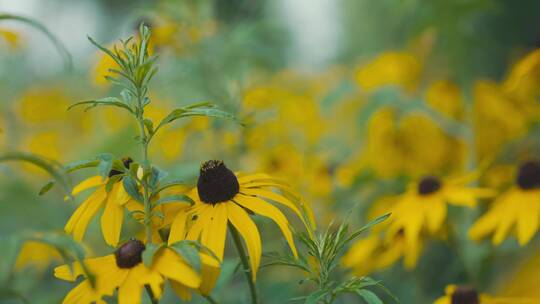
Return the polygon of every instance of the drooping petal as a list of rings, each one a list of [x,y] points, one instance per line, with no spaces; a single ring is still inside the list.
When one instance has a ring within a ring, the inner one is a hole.
[[[167,248],[162,248],[154,258],[152,269],[154,269],[164,276],[180,283],[184,286],[194,289],[199,288],[201,281],[200,275],[196,272],[187,264],[171,249]]]
[[[259,232],[255,224],[244,209],[235,204],[227,204],[228,214],[229,220],[243,238],[246,244],[252,271],[252,278],[255,282],[258,268],[259,268],[262,251],[261,241]]]
[[[206,225],[201,234],[201,243],[213,252],[221,262],[223,260],[223,256],[227,227],[227,212],[225,204],[228,203],[219,203],[211,207],[211,211],[208,214],[209,220]],[[201,256],[203,281],[200,287],[201,292],[206,295],[210,293],[219,277],[220,271],[219,265],[215,259],[208,255],[202,254]]]
[[[124,217],[124,206],[119,204],[110,196],[108,196],[104,211],[101,217],[101,225],[102,233],[107,244],[111,246],[116,247],[119,241]]]
[[[130,271],[122,285],[119,286],[118,291],[118,304],[137,304],[141,303],[142,287],[138,282],[134,271]]]
[[[282,232],[294,256],[297,257],[297,252],[289,225],[288,221],[281,211],[272,205],[266,202],[259,198],[248,196],[243,195],[239,194],[240,195],[235,196],[234,201],[240,205],[254,212],[255,213],[271,219],[278,225]]]
[[[304,219],[300,211],[296,205],[292,202],[286,198],[278,194],[268,190],[252,188],[253,189],[247,188],[241,188],[240,192],[246,195],[250,195],[268,199],[274,201],[283,205],[289,208],[297,214],[300,219]]]
[[[428,230],[430,233],[434,234],[440,229],[443,224],[446,217],[447,211],[447,207],[445,202],[440,199],[433,199],[428,202],[425,202],[425,210],[424,212]]]
[[[173,290],[178,297],[184,301],[190,301],[192,297],[190,290],[185,286],[175,281],[169,281]]]
[[[96,187],[102,185],[106,183],[106,179],[104,179],[100,176],[93,176],[84,180],[74,187],[72,191],[72,195],[74,196],[85,190]]]
[[[96,191],[87,198],[75,211],[65,226],[64,230],[68,234],[72,234],[74,239],[78,241],[82,240],[86,231],[88,225],[90,221],[94,216],[98,210],[103,204],[107,196],[105,189],[105,187],[99,187]]]
[[[171,245],[176,242],[177,242],[186,238],[186,228],[187,214],[185,208],[184,210],[180,210],[175,217],[171,225],[170,232],[168,239],[168,244]]]
[[[196,216],[196,219],[194,221],[187,234],[186,239],[191,240],[198,240],[199,237],[203,229],[205,229],[210,219],[213,214],[213,208],[209,205],[205,204],[196,207],[199,207],[195,213],[188,211],[188,222],[191,216]]]
[[[519,244],[523,246],[529,242],[537,232],[539,224],[540,210],[539,206],[540,202],[533,201],[529,201],[525,199],[519,203],[520,207],[516,206],[517,210],[517,236]]]
[[[65,304],[69,304],[92,303],[107,303],[101,299],[101,295],[97,291],[93,289],[88,280],[84,280],[67,294],[62,303]]]

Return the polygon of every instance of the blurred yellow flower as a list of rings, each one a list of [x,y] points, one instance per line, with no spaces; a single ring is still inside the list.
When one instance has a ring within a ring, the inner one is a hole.
[[[439,298],[432,303],[435,304],[453,304],[457,303],[472,304],[530,304],[537,303],[536,300],[525,298],[508,298],[494,297],[487,294],[482,293],[478,293],[478,291],[471,287],[466,286],[448,285],[445,289],[445,295]]]
[[[507,93],[496,83],[485,81],[479,81],[475,84],[474,93],[474,125],[476,149],[480,160],[490,158],[499,151],[504,144],[523,135],[527,132],[530,122],[534,119],[539,119],[538,112],[533,103],[527,100],[520,99],[513,95]]]
[[[351,268],[354,274],[358,276],[367,275],[374,272],[384,270],[396,263],[403,257],[404,259],[404,266],[408,269],[415,267],[417,260],[415,250],[422,247],[421,240],[418,240],[418,244],[414,244],[414,246],[409,246],[405,241],[402,233],[396,235],[392,240],[385,240],[376,234],[371,235],[366,238],[356,241],[344,256],[342,260],[343,267]]]
[[[459,120],[463,118],[463,98],[462,93],[458,86],[451,82],[446,80],[440,80],[432,83],[426,91],[426,102],[437,111],[453,119]]]
[[[401,196],[397,200],[390,210],[393,215],[389,218],[386,238],[390,240],[394,238],[398,234],[402,233],[407,247],[411,250],[410,263],[414,265],[420,253],[420,248],[416,246],[419,242],[421,235],[434,236],[441,231],[446,220],[448,204],[459,206],[475,207],[478,199],[494,196],[493,191],[481,188],[467,187],[467,185],[474,179],[475,175],[471,174],[463,177],[443,179],[433,176],[426,176],[414,183],[410,184],[407,191]]]
[[[516,95],[522,98],[536,98],[540,92],[540,49],[536,49],[528,54],[517,62],[513,66],[503,84],[503,87],[505,91]]]
[[[457,171],[462,167],[465,151],[464,146],[460,141],[445,134],[438,125],[425,115],[412,113],[398,119],[396,110],[389,108],[382,108],[371,117],[367,127],[365,158],[367,165],[382,177],[391,177],[405,174],[416,177],[434,172],[441,172],[450,169]]]
[[[25,267],[30,266],[42,271],[46,268],[53,262],[62,260],[62,257],[56,248],[48,244],[36,241],[26,241],[22,246],[16,261],[15,266],[15,270],[20,270]]]
[[[508,234],[514,231],[521,246],[526,245],[534,236],[539,228],[540,212],[540,163],[535,161],[529,161],[521,165],[518,172],[515,185],[496,198],[489,210],[476,221],[469,231],[470,238],[474,240],[479,240],[485,237],[489,234],[493,233],[492,241],[494,245],[499,245],[504,241]]]
[[[101,297],[106,296],[113,296],[118,287],[118,304],[136,304],[141,302],[142,289],[148,284],[157,299],[161,298],[164,278],[168,278],[173,282],[192,289],[198,288],[201,282],[200,276],[172,249],[165,247],[161,248],[154,256],[150,267],[146,267],[142,262],[142,255],[146,247],[141,241],[133,239],[120,246],[113,254],[96,258],[86,259],[85,263],[88,267],[90,272],[95,276],[95,288],[92,287],[88,279],[84,280],[67,294],[63,301],[64,304],[95,303],[106,303]],[[73,266],[63,265],[55,268],[55,276],[60,279],[68,281],[74,281],[80,276],[84,274],[80,263],[74,263]]]
[[[422,65],[414,55],[406,52],[388,52],[380,55],[370,62],[359,69],[356,75],[356,80],[361,88],[369,92],[386,85],[395,85],[400,87],[409,92],[416,90],[420,80]]]
[[[0,41],[3,41],[7,43],[9,47],[14,48],[16,48],[20,46],[21,42],[21,38],[19,34],[15,31],[8,29],[4,28],[0,28]]]

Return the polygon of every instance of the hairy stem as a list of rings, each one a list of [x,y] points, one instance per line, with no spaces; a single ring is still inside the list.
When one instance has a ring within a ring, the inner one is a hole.
[[[251,300],[252,304],[259,304],[260,302],[258,296],[257,289],[255,283],[252,278],[253,278],[252,273],[254,271],[250,266],[247,255],[245,251],[239,234],[237,230],[229,223],[229,226],[234,242],[244,269],[245,276],[249,286],[251,296]]]
[[[144,97],[138,89],[137,99],[138,105],[137,114],[137,118],[139,123],[140,131],[140,139],[142,147],[143,157],[143,165],[144,173],[149,172],[151,167],[148,156],[148,149],[149,139],[145,128],[144,121],[144,110],[143,101]],[[147,244],[152,244],[152,237],[151,216],[152,208],[150,198],[150,193],[148,185],[145,179],[143,178],[141,183],[143,187],[143,200],[144,208],[145,212],[144,221],[146,236],[146,240]]]

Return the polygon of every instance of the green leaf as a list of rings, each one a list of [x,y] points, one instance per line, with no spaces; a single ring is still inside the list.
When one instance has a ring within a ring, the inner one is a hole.
[[[364,301],[368,304],[384,304],[380,298],[374,293],[366,289],[360,289],[362,290],[357,290],[356,292],[359,296],[363,298]]]
[[[154,257],[158,250],[162,248],[164,245],[163,243],[159,244],[158,244],[150,243],[152,244],[147,244],[145,249],[142,254],[142,258],[143,262],[146,267],[151,267],[153,260]]]
[[[101,154],[96,157],[99,159],[99,163],[97,167],[100,175],[104,177],[108,176],[112,168],[113,162],[113,156],[110,154]]]
[[[126,175],[123,179],[123,184],[124,188],[129,195],[134,199],[141,203],[144,201],[142,196],[139,190],[138,186],[136,182],[130,175]]]
[[[68,110],[78,106],[87,105],[87,107],[85,108],[85,112],[86,111],[98,106],[113,106],[118,107],[124,109],[133,114],[134,114],[134,112],[129,105],[126,104],[119,99],[115,97],[107,97],[99,99],[78,102],[73,104],[68,107]]]
[[[324,298],[329,292],[329,290],[327,289],[321,289],[312,293],[306,298],[304,303],[307,304],[316,304]]]
[[[200,272],[201,268],[201,264],[200,257],[199,253],[196,247],[189,243],[188,243],[182,241],[175,243],[172,247],[187,263]]]
[[[174,180],[163,184],[161,187],[156,190],[156,193],[158,193],[166,189],[176,186],[185,186],[186,184],[186,183],[180,180]]]
[[[173,202],[187,202],[191,204],[194,204],[193,200],[188,196],[186,195],[181,194],[179,195],[174,195],[168,196],[161,198],[155,202],[155,206]]]
[[[215,108],[210,106],[206,103],[199,103],[197,104],[188,106],[176,109],[172,111],[160,122],[155,130],[156,131],[163,126],[176,120],[181,118],[198,116],[220,118],[237,122],[241,125],[245,125],[238,120],[235,116],[229,113]]]
[[[40,197],[42,195],[43,195],[53,188],[54,184],[55,186],[55,181],[53,180],[51,181],[50,181],[43,186],[42,187],[39,192]]]
[[[92,158],[92,159],[76,161],[68,164],[64,165],[64,170],[69,173],[72,172],[82,169],[86,168],[95,167],[99,165],[100,161],[98,158]]]
[[[0,252],[2,253],[2,257],[0,260],[0,286],[4,286],[5,282],[8,278],[11,273],[21,247],[21,240],[18,236],[14,235],[8,235],[0,237]]]
[[[152,135],[154,132],[153,123],[152,121],[148,119],[144,119],[143,122],[150,135]]]
[[[346,242],[348,242],[354,239],[358,236],[365,231],[378,224],[390,217],[391,213],[387,213],[381,216],[380,216],[373,220],[367,223],[367,224],[353,232],[346,240]]]
[[[11,161],[22,161],[26,162],[31,163],[43,169],[47,172],[57,181],[61,184],[65,191],[70,197],[71,191],[71,187],[68,178],[63,169],[61,165],[53,161],[37,155],[29,153],[17,152],[11,152],[0,155],[0,162]]]
[[[170,247],[176,250],[176,246],[185,246],[183,245],[177,245],[180,244],[186,244],[192,246],[198,250],[200,252],[206,254],[214,259],[221,264],[220,260],[214,253],[214,252],[207,247],[201,244],[197,241],[189,240],[181,240],[169,246]]]
[[[151,173],[152,171],[151,177],[149,181],[149,184],[152,189],[156,189],[161,180],[163,180],[168,174],[168,173],[156,167],[152,167]]]

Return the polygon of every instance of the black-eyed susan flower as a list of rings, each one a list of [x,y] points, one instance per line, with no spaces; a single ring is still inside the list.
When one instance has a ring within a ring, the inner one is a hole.
[[[533,238],[539,228],[540,212],[540,163],[536,161],[528,161],[520,166],[514,185],[504,193],[496,198],[489,210],[476,221],[469,231],[469,236],[474,240],[479,240],[493,233],[492,240],[494,245],[499,245],[512,232],[514,231],[520,245],[525,245]]]
[[[484,293],[480,293],[475,289],[469,286],[448,285],[445,289],[445,295],[437,299],[432,303],[437,304],[530,304],[537,303],[535,300],[526,298],[509,298],[495,297]]]
[[[463,206],[472,207],[476,205],[478,199],[492,196],[494,192],[488,189],[469,187],[466,186],[475,175],[471,174],[466,176],[458,178],[451,178],[444,180],[435,176],[426,176],[409,186],[407,191],[399,198],[391,209],[392,214],[387,231],[387,236],[389,239],[394,238],[396,234],[402,233],[407,246],[411,252],[411,259],[415,262],[420,252],[419,241],[422,234],[433,236],[440,232],[446,220],[448,204],[459,206]]]
[[[404,241],[403,233],[397,233],[392,240],[387,240],[376,234],[371,235],[354,243],[349,250],[343,257],[342,262],[344,267],[351,268],[354,274],[358,276],[366,275],[376,271],[380,271],[388,268],[403,258],[405,267],[408,269],[415,267],[417,261],[415,252],[416,248],[421,248],[422,244],[422,240],[418,240],[419,243],[411,246]]]
[[[119,242],[124,215],[124,210],[125,206],[131,199],[129,195],[125,190],[121,178],[112,185],[111,189],[107,192],[107,184],[110,178],[116,175],[122,174],[122,172],[112,169],[109,173],[107,179],[100,176],[93,176],[83,181],[73,188],[72,195],[76,195],[85,190],[90,189],[94,189],[93,193],[77,208],[64,227],[65,232],[72,235],[75,240],[80,241],[84,238],[85,233],[90,222],[101,207],[105,208],[101,217],[101,227],[103,236],[107,244],[115,247]],[[127,170],[132,162],[132,158],[126,158],[122,161]]]
[[[118,303],[123,304],[141,303],[142,288],[148,285],[156,298],[160,298],[162,293],[162,287],[165,278],[186,288],[197,289],[201,282],[199,274],[195,271],[172,249],[165,247],[161,248],[155,255],[150,267],[146,267],[142,261],[142,256],[145,246],[141,241],[133,239],[120,246],[113,254],[101,257],[86,259],[85,263],[90,271],[95,277],[95,284],[93,288],[87,278],[68,293],[63,302],[64,304],[77,303],[107,303],[102,300],[102,296],[113,296],[118,288]],[[55,269],[55,276],[60,279],[74,282],[83,272],[80,263],[74,263],[71,268],[68,264],[60,266]]]
[[[300,209],[286,197],[271,191],[269,188],[275,188],[285,192],[290,192],[290,189],[279,181],[265,174],[243,175],[238,175],[228,169],[222,161],[210,160],[201,165],[197,186],[189,195],[195,204],[185,213],[180,213],[172,224],[169,244],[182,239],[183,233],[187,233],[186,238],[192,240],[198,240],[212,251],[221,262],[223,258],[228,223],[235,228],[244,239],[247,249],[252,270],[252,279],[255,280],[262,252],[260,235],[256,225],[250,217],[250,213],[258,214],[273,220],[280,228],[294,256],[297,256],[297,252],[287,218],[280,210],[271,204],[267,200],[280,204],[289,208],[303,219]],[[211,291],[219,274],[219,264],[214,260],[204,256],[202,269],[203,281],[201,292],[206,295]],[[188,218],[188,226],[185,232],[182,224]]]

